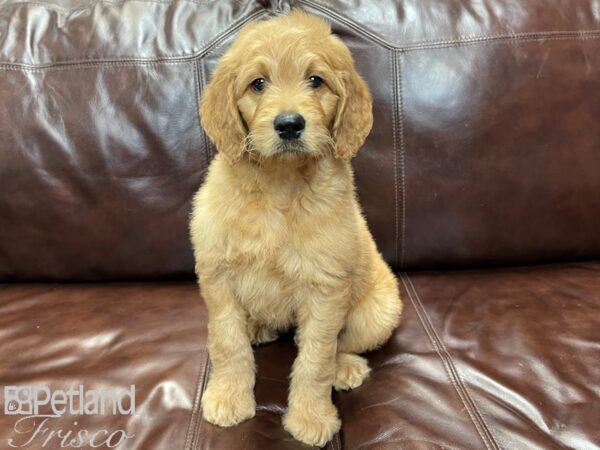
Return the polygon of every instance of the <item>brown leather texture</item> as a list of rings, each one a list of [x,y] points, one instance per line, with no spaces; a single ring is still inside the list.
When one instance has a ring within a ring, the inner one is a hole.
[[[358,69],[370,85],[375,101],[374,129],[354,162],[358,193],[373,234],[387,261],[398,269],[517,264],[593,258],[599,257],[600,190],[597,118],[600,114],[600,30],[597,1],[525,1],[367,1],[341,2],[161,1],[90,2],[8,2],[0,5],[0,90],[4,107],[0,110],[0,212],[0,279],[39,281],[159,279],[192,277],[193,265],[187,230],[191,196],[198,187],[214,151],[198,122],[198,100],[217,60],[243,24],[295,6],[326,17],[354,53]]]
[[[52,0],[48,2],[10,1],[0,3],[0,428],[0,448],[59,449],[61,436],[47,436],[60,430],[122,431],[131,436],[121,450],[220,449],[304,449],[281,426],[295,347],[292,334],[257,349],[257,417],[227,430],[204,423],[199,404],[210,368],[206,347],[206,310],[193,279],[193,260],[188,235],[190,202],[215,152],[198,121],[198,101],[218,59],[244,24],[295,7],[326,17],[354,54],[358,70],[368,82],[374,98],[374,129],[354,163],[358,195],[380,250],[398,274],[405,306],[402,323],[386,346],[367,355],[373,372],[364,385],[353,391],[333,394],[344,425],[327,449],[577,449],[600,449],[600,263],[580,261],[600,259],[600,14],[599,0],[335,0],[169,0]],[[27,444],[32,432],[15,425],[20,416],[5,413],[5,386],[42,386],[64,390],[82,384],[88,389],[136,387],[136,415],[66,415],[49,419],[46,434]]]
[[[124,429],[127,435],[133,435],[121,448],[134,450],[183,448],[189,432],[190,422],[198,413],[196,387],[206,376],[207,359],[206,344],[206,311],[193,282],[179,283],[139,283],[67,285],[37,284],[10,284],[0,286],[0,382],[1,386],[47,386],[51,389],[65,390],[82,385],[85,389],[120,388],[135,386],[135,415],[67,414],[57,418],[50,418],[44,427],[54,432],[74,430],[73,435],[80,430],[116,432]],[[40,425],[43,418],[28,420],[20,425],[16,422],[28,415],[6,415],[4,407],[6,402],[2,391],[0,418],[0,448],[61,449],[61,439],[56,437],[43,445],[49,433],[34,436],[33,429]],[[47,407],[38,414],[52,414],[51,410]],[[101,433],[96,442],[101,443],[106,436]],[[107,444],[97,447],[108,449]],[[111,443],[118,442],[119,435]]]
[[[329,445],[328,449],[600,449],[600,377],[600,262],[522,268],[398,274],[406,306],[402,323],[390,341],[383,348],[367,355],[373,372],[364,385],[350,392],[333,393],[343,422],[342,430]],[[285,410],[289,374],[296,351],[291,335],[257,348],[256,417],[228,430],[204,423],[198,403],[210,368],[206,352],[206,312],[194,282],[175,283],[115,283],[62,285],[40,284],[12,284],[0,286],[0,384],[5,386],[46,384],[59,390],[82,384],[87,388],[136,385],[136,416],[67,416],[51,419],[49,430],[122,429],[132,436],[122,448],[139,450],[204,449],[304,449],[281,427],[281,416]],[[15,433],[14,426],[18,416],[0,415],[0,445],[26,443],[32,433]],[[27,449],[42,448],[38,437]],[[46,448],[59,449],[56,438]]]

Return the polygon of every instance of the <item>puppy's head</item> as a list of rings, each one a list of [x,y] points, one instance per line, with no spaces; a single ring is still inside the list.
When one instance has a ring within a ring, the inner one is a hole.
[[[212,78],[204,93],[201,104],[201,118],[204,129],[227,160],[233,164],[245,153],[257,160],[332,156],[349,160],[363,143],[372,126],[372,101],[367,86],[355,70],[350,50],[331,31],[329,25],[323,20],[299,11],[286,15],[247,25],[219,62]]]

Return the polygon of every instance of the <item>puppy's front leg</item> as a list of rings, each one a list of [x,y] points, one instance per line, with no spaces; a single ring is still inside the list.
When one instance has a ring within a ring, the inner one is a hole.
[[[246,316],[241,306],[235,299],[227,285],[221,281],[214,283],[201,281],[203,294],[207,303],[209,315],[208,332],[208,342],[209,354],[212,366],[210,378],[202,399],[203,416],[208,422],[225,427],[234,425],[254,416],[256,407],[253,390],[255,382],[255,365],[250,340],[247,329]]]
[[[347,301],[344,294],[340,294],[341,289],[334,294],[333,288],[324,290],[311,287],[300,293],[297,315],[299,352],[293,366],[288,405],[288,411],[283,420],[284,428],[300,441],[311,445],[324,446],[340,428],[340,421],[336,409],[331,400],[332,385],[335,379],[336,365],[337,337],[343,325]]]

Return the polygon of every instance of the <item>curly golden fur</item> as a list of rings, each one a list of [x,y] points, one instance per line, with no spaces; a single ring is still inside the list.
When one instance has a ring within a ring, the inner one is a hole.
[[[207,179],[195,197],[191,227],[197,275],[209,311],[208,341],[212,372],[201,403],[206,421],[228,427],[255,416],[255,367],[251,345],[274,340],[278,333],[295,325],[299,351],[292,370],[288,410],[283,420],[284,426],[295,438],[309,444],[323,446],[341,426],[331,398],[331,388],[350,389],[359,386],[370,372],[366,360],[357,354],[376,348],[389,338],[399,319],[402,307],[396,280],[378,252],[356,199],[350,160],[363,143],[372,126],[372,103],[368,88],[354,68],[352,57],[346,46],[331,33],[328,23],[316,17],[296,11],[289,14],[246,26],[219,63],[201,101],[201,123],[219,151],[209,168]],[[274,130],[274,117],[290,111],[304,116],[306,124],[299,139],[285,140]]]

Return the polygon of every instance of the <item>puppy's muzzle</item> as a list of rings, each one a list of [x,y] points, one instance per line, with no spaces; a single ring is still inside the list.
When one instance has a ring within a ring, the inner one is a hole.
[[[288,112],[277,115],[274,120],[274,129],[282,140],[289,140],[298,139],[305,127],[305,121],[302,115]]]

